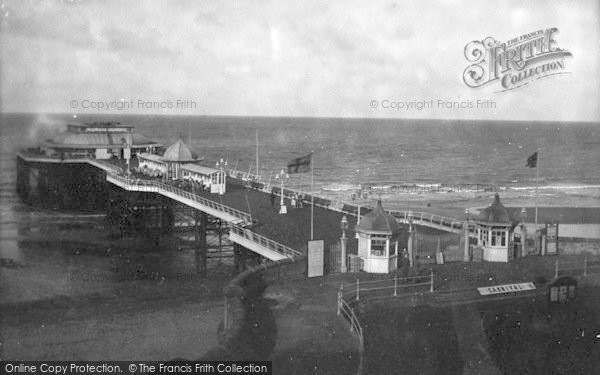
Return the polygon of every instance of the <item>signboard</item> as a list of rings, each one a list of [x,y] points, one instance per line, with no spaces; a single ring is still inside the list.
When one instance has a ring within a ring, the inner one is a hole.
[[[324,276],[324,240],[313,240],[308,242],[308,266],[307,275],[310,279],[310,277]]]
[[[530,290],[535,290],[536,288],[533,282],[526,282],[528,283],[507,284],[490,286],[477,288],[480,295],[489,295],[509,293],[525,291]]]

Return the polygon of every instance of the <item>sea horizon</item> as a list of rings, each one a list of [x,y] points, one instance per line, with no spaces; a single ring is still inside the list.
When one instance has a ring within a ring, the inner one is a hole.
[[[538,188],[538,203],[553,206],[558,202],[571,206],[600,206],[600,171],[594,167],[600,159],[600,127],[588,122],[538,122],[475,120],[327,118],[317,117],[256,117],[199,115],[86,113],[75,116],[71,113],[54,114],[40,113],[3,113],[1,117],[3,135],[1,164],[4,181],[14,181],[15,166],[11,162],[18,148],[33,147],[65,130],[67,123],[102,121],[115,121],[134,126],[136,131],[161,142],[166,146],[180,137],[190,144],[205,159],[200,163],[209,167],[222,158],[229,161],[229,168],[260,175],[263,182],[274,182],[273,177],[293,158],[313,152],[314,182],[315,193],[339,201],[349,201],[363,188],[373,188],[369,200],[380,198],[397,208],[406,202],[432,202],[454,200],[473,200],[475,205],[484,205],[496,191],[511,205],[532,206],[536,185],[535,168],[526,168],[526,158],[536,151],[540,152]],[[459,184],[477,184],[494,186],[491,192],[449,192],[444,189],[435,193],[400,193],[391,190],[403,185],[430,186],[447,186]],[[309,187],[309,175],[295,174],[285,184],[290,188],[306,192]],[[256,170],[256,130],[259,134],[259,171]]]

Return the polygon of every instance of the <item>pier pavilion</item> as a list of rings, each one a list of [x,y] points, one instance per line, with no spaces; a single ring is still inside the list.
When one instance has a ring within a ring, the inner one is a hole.
[[[177,141],[170,145],[162,155],[147,152],[138,154],[138,166],[135,170],[145,175],[151,177],[160,177],[172,180],[185,180],[199,185],[199,188],[215,193],[225,194],[226,190],[226,174],[224,170],[212,168],[197,164],[202,160],[180,137]]]
[[[112,159],[128,159],[132,156],[144,151],[155,152],[161,145],[132,130],[134,126],[124,125],[117,122],[93,122],[80,124],[68,124],[67,129],[51,139],[47,139],[40,147],[40,151],[47,156],[64,159],[73,158]]]

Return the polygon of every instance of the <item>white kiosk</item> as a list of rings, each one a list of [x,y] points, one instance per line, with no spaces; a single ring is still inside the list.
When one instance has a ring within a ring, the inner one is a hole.
[[[503,206],[500,202],[499,194],[496,193],[494,201],[490,206],[481,211],[476,220],[478,245],[483,251],[483,260],[491,262],[507,262],[513,258],[514,230],[516,223],[510,211]]]
[[[358,257],[363,260],[363,271],[371,273],[390,273],[397,269],[398,241],[399,226],[395,218],[386,212],[383,208],[380,199],[375,209],[361,218],[355,230],[358,238]]]

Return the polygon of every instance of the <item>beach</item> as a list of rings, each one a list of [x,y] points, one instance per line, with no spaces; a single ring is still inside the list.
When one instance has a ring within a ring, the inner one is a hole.
[[[170,241],[166,237],[158,248],[150,248],[144,239],[111,240],[103,227],[103,218],[98,216],[57,214],[53,222],[41,219],[29,221],[26,232],[3,238],[4,244],[13,241],[18,250],[13,257],[7,258],[9,249],[5,246],[0,283],[0,334],[2,338],[1,355],[3,359],[38,360],[131,360],[189,358],[197,358],[218,344],[217,328],[223,317],[222,289],[233,276],[233,266],[223,263],[210,265],[209,278],[197,274],[193,261],[193,251],[169,248]],[[46,213],[46,219],[53,213]]]

